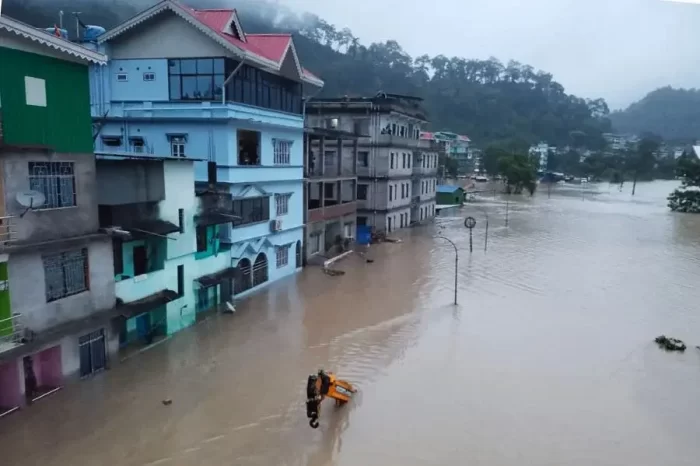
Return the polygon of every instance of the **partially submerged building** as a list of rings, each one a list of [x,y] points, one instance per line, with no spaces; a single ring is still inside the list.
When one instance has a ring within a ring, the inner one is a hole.
[[[89,65],[105,66],[106,56],[4,16],[0,16],[0,198],[0,416],[59,390],[68,378],[86,377],[107,367],[118,345],[118,335],[110,326],[115,306],[111,239],[99,229],[89,90]]]
[[[301,66],[290,34],[253,34],[245,32],[234,9],[197,10],[169,0],[164,0],[97,38],[98,46],[110,59],[106,68],[95,68],[92,77],[93,117],[103,125],[96,143],[98,151],[160,157],[165,155],[194,160],[194,182],[205,185],[211,180],[230,196],[234,221],[218,225],[216,240],[236,271],[234,294],[241,297],[278,279],[292,275],[301,267],[301,250],[304,239],[303,96],[318,92],[324,83]]]
[[[435,171],[437,167],[437,157],[431,158],[429,142],[422,142],[419,136],[428,120],[419,98],[392,94],[380,93],[373,97],[351,98],[347,97],[328,99],[311,100],[307,105],[307,126],[350,132],[358,136],[357,169],[358,180],[357,195],[357,225],[370,225],[376,230],[389,232],[409,226],[423,208],[434,204]],[[424,180],[431,190],[421,194],[416,203],[417,190]],[[433,216],[434,208],[427,208],[428,216]]]
[[[355,236],[356,224],[356,208],[358,136],[353,133],[330,129],[318,128],[307,128],[305,138],[305,176],[306,180],[305,199],[306,204],[305,215],[305,226],[304,260],[307,261],[315,257],[324,258],[343,252]]]

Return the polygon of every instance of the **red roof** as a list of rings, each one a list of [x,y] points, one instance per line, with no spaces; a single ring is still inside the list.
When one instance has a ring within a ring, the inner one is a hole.
[[[201,23],[212,30],[230,43],[242,49],[279,64],[284,58],[292,40],[291,34],[247,34],[241,29],[244,35],[245,41],[238,39],[235,36],[224,31],[232,20],[233,18],[240,28],[235,9],[217,9],[197,10],[187,7],[183,7],[188,11]],[[302,68],[302,72],[305,77],[318,80],[320,79],[307,70]]]

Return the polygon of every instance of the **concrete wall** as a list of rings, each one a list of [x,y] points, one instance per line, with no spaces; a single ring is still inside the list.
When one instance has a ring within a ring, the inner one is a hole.
[[[115,101],[169,101],[169,93],[168,60],[164,58],[149,58],[147,59],[131,59],[125,60],[113,59],[104,67],[102,76],[109,90],[110,100]],[[144,81],[144,73],[153,73],[154,80]],[[118,80],[116,76],[126,74],[126,81]]]
[[[96,178],[99,188],[97,194],[97,203],[103,205],[119,205],[144,202],[155,202],[165,199],[164,174],[163,164],[159,162],[128,160],[103,160],[96,160]]]
[[[178,58],[201,57],[219,57],[228,55],[224,48],[181,18],[173,13],[165,12],[160,14],[138,27],[119,36],[110,42],[110,46],[107,50],[110,59],[137,58]]]
[[[95,158],[90,154],[67,154],[32,151],[10,153],[6,150],[2,156],[3,168],[2,172],[5,195],[5,215],[18,216],[27,210],[16,201],[16,193],[29,190],[29,181],[28,162],[42,161],[63,162],[74,162],[76,195],[76,206],[56,209],[32,210],[23,217],[15,219],[15,240],[21,242],[37,242],[95,233],[98,229],[98,223],[95,182]]]
[[[42,255],[33,251],[14,253],[10,255],[8,264],[12,311],[22,315],[23,325],[37,333],[63,323],[86,317],[96,312],[104,311],[113,307],[115,302],[113,258],[111,240],[106,239],[91,242],[85,245],[69,249],[71,250],[86,246],[88,250],[89,278],[89,290],[75,295],[47,303],[45,295],[45,279]]]

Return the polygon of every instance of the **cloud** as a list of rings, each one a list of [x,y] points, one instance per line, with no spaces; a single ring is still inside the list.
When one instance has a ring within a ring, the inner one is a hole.
[[[423,54],[484,58],[494,56],[504,61],[512,58],[552,73],[572,93],[586,97],[604,97],[612,108],[624,107],[658,86],[694,87],[700,80],[700,69],[697,65],[697,40],[694,36],[696,26],[700,21],[700,6],[656,0],[436,0],[420,4],[398,0],[355,0],[351,3],[325,0],[277,0],[281,4],[299,11],[312,11],[339,28],[348,27],[365,43],[395,39],[414,57]]]

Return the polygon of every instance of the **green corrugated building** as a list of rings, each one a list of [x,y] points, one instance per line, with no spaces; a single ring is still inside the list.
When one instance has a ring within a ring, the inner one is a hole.
[[[104,56],[63,39],[6,17],[0,17],[0,29],[13,32],[16,36],[15,41],[3,41],[0,50],[0,114],[2,130],[2,141],[5,145],[43,147],[60,152],[93,153],[88,66],[90,62],[103,63]]]

